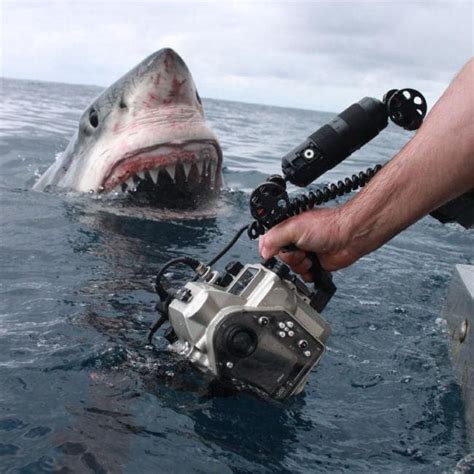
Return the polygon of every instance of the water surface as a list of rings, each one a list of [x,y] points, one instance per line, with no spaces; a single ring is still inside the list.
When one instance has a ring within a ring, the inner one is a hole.
[[[378,251],[335,275],[338,291],[324,313],[334,329],[325,358],[312,375],[304,393],[285,404],[268,403],[243,393],[226,397],[214,394],[200,375],[164,352],[163,337],[158,337],[155,351],[144,348],[147,329],[155,318],[152,279],[162,263],[181,254],[210,259],[248,219],[248,193],[269,175],[280,171],[280,157],[326,121],[332,114],[212,100],[204,100],[207,117],[224,148],[227,190],[222,197],[222,209],[215,215],[193,218],[152,218],[142,211],[122,213],[117,203],[69,193],[35,193],[29,188],[67,144],[83,109],[101,89],[92,87],[2,79],[0,123],[0,472],[159,472],[188,473],[441,472],[451,470],[468,451],[462,401],[450,367],[445,325],[440,316],[454,263],[474,263],[474,235],[455,225],[444,226],[427,217]],[[329,181],[391,158],[410,135],[391,127],[323,179]],[[246,261],[258,259],[256,243],[242,238],[228,256]],[[187,278],[187,272],[176,271],[174,279]]]

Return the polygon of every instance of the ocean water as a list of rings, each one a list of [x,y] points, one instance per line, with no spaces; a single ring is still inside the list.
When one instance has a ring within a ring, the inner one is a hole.
[[[222,194],[220,209],[215,215],[157,216],[133,209],[123,213],[116,203],[64,192],[32,193],[31,185],[66,146],[82,110],[99,91],[96,87],[1,79],[0,124],[0,471],[17,473],[72,472],[178,473],[451,472],[459,459],[469,452],[462,400],[450,367],[445,324],[440,315],[454,263],[474,263],[474,235],[455,225],[444,226],[427,217],[376,252],[334,276],[339,290],[323,314],[333,326],[327,353],[311,377],[304,393],[283,404],[262,401],[244,393],[224,396],[213,393],[201,375],[163,350],[163,339],[158,337],[156,350],[146,349],[144,342],[149,325],[155,320],[153,278],[161,264],[171,258],[186,255],[210,259],[249,218],[247,207],[249,192],[269,175],[280,171],[280,157],[332,116],[326,113],[210,100],[204,101],[208,121],[222,142],[225,159],[224,174],[228,189]],[[392,157],[409,138],[409,134],[391,126],[376,139],[323,178],[328,182]],[[257,261],[257,244],[242,237],[227,258]],[[189,274],[177,271],[172,277],[184,280]]]

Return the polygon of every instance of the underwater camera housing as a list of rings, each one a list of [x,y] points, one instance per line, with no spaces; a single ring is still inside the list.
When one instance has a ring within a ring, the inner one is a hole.
[[[232,262],[227,265],[224,273],[208,270],[201,281],[189,281],[176,294],[168,306],[168,316],[176,339],[170,348],[186,357],[197,367],[222,381],[227,381],[235,386],[255,392],[262,397],[283,400],[302,391],[312,368],[318,363],[325,350],[325,342],[330,333],[330,326],[314,307],[317,303],[317,295],[295,275],[290,272],[289,267],[274,258],[262,264],[248,264],[244,266],[239,262]]]

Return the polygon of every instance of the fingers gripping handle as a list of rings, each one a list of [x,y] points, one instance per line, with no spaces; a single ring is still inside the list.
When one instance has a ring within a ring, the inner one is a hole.
[[[311,271],[315,288],[315,292],[310,303],[313,308],[320,312],[324,309],[336,291],[337,288],[333,282],[331,273],[326,271],[322,266],[316,253],[312,252],[306,252],[306,255],[312,263],[310,270]],[[296,246],[291,245],[281,249],[288,252],[298,250]]]

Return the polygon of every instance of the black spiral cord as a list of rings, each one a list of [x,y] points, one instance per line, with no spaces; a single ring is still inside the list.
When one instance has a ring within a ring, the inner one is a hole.
[[[247,230],[249,238],[253,240],[264,234],[271,228],[280,223],[288,218],[312,209],[316,206],[320,205],[334,199],[339,196],[350,193],[358,189],[363,187],[374,177],[376,173],[382,169],[382,165],[378,164],[377,165],[364,171],[323,187],[323,188],[296,197],[288,201],[288,204],[283,213],[279,213],[274,219],[266,219],[264,223],[262,220],[257,219],[251,223]]]

